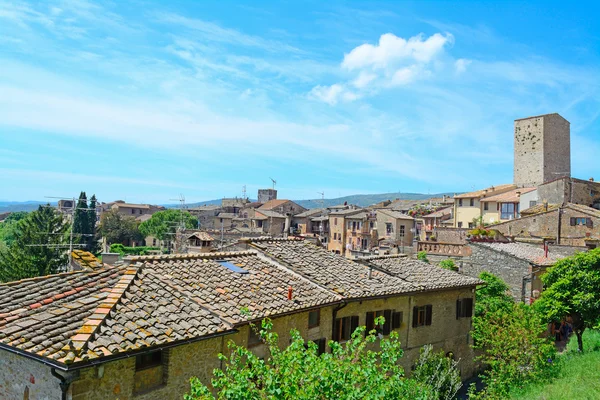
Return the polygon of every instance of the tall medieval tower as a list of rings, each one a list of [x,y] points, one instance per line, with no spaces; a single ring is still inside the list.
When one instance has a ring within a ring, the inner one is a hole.
[[[541,184],[562,177],[570,177],[571,172],[570,153],[570,123],[559,114],[555,113],[515,120],[514,125],[515,130],[514,139],[514,183],[519,187],[536,187]]]

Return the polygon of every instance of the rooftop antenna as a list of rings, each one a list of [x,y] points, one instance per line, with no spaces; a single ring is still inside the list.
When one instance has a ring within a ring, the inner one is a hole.
[[[246,198],[246,185],[243,185],[242,190],[242,200],[244,201]]]
[[[178,224],[177,222],[175,235],[176,253],[184,253],[186,249],[185,242],[183,238],[186,228],[184,217],[184,212],[186,208],[185,199],[184,194],[180,194],[179,199],[168,199],[171,201],[179,201],[180,205],[179,207],[180,213],[180,220]]]
[[[276,184],[277,183],[275,179],[271,178],[270,179],[272,182],[272,187],[274,191]]]

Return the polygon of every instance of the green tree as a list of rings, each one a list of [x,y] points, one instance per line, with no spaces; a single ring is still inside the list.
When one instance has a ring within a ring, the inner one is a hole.
[[[158,238],[160,240],[172,240],[174,235],[182,221],[187,230],[196,228],[198,223],[197,218],[187,212],[175,209],[170,209],[157,212],[151,216],[151,218],[141,223],[139,229],[144,237],[151,236]]]
[[[61,214],[49,205],[45,205],[28,214],[27,217],[18,222],[15,238],[11,245],[0,253],[0,281],[4,282],[51,274],[66,270],[68,259],[66,248],[68,247],[68,232],[70,227]]]
[[[499,399],[507,397],[511,387],[542,379],[553,370],[556,351],[554,344],[544,336],[547,328],[541,315],[531,306],[521,303],[516,303],[507,293],[508,286],[500,279],[489,273],[483,273],[479,276],[489,284],[477,289],[476,297],[477,299],[472,334],[475,349],[481,350],[482,355],[477,358],[487,367],[482,379],[487,386],[483,392],[476,394],[472,393],[470,398],[484,398]]]
[[[540,297],[534,304],[536,308],[545,316],[548,322],[559,321],[563,318],[571,316],[573,323],[573,330],[577,337],[579,350],[583,352],[583,333],[586,328],[600,328],[600,247],[587,252],[580,253],[560,260],[543,275],[542,279],[545,288]]]
[[[81,192],[75,209],[73,221],[73,231],[75,240],[77,243],[85,245],[84,249],[91,252],[95,253],[99,250],[98,241],[96,235],[96,198],[94,194],[88,207],[87,197],[85,192]]]
[[[374,330],[365,335],[365,327],[359,327],[344,345],[330,340],[331,353],[318,354],[317,345],[310,341],[306,343],[297,330],[291,330],[292,343],[283,350],[279,348],[277,335],[271,331],[272,325],[268,319],[262,322],[261,337],[268,347],[268,356],[261,359],[245,348],[230,342],[228,346],[230,351],[229,358],[223,355],[219,356],[223,363],[223,369],[215,369],[212,385],[217,392],[216,396],[196,378],[191,378],[191,392],[183,397],[187,400],[238,399],[258,400],[295,399],[305,400],[320,399],[347,399],[436,399],[437,395],[431,393],[428,388],[414,380],[405,378],[402,368],[397,363],[403,354],[397,333],[393,332],[388,339],[378,339]],[[379,342],[379,351],[368,350],[369,344]]]
[[[15,234],[17,227],[19,221],[27,217],[28,213],[26,212],[12,212],[0,225],[0,242],[2,242],[7,246],[11,245],[15,238]]]
[[[114,243],[124,243],[143,240],[143,238],[139,231],[139,222],[132,217],[119,214],[117,210],[112,210],[102,214],[99,229],[100,234],[105,238],[107,243],[110,245]]]

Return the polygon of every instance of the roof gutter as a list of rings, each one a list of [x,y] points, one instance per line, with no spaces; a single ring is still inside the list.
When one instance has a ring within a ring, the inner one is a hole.
[[[0,343],[0,349],[28,358],[49,366],[54,370],[55,369],[65,372],[79,370],[88,367],[119,360],[125,359],[139,355],[192,343],[200,341],[233,334],[239,331],[234,329],[229,331],[219,332],[214,334],[187,339],[180,340],[152,347],[148,347],[125,353],[120,353],[92,360],[83,361],[68,365],[63,363],[49,361],[47,358],[32,354],[16,348]]]

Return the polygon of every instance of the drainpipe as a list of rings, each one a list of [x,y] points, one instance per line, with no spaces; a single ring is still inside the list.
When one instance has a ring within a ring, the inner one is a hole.
[[[557,232],[557,244],[561,244],[561,228],[562,222],[561,217],[562,211],[562,207],[559,207],[558,209],[558,213]]]
[[[61,390],[61,400],[67,400],[67,394],[69,387],[71,383],[71,379],[70,377],[66,377],[58,373],[57,373],[55,368],[51,368],[51,374],[55,377],[60,380],[60,381],[59,385]]]

